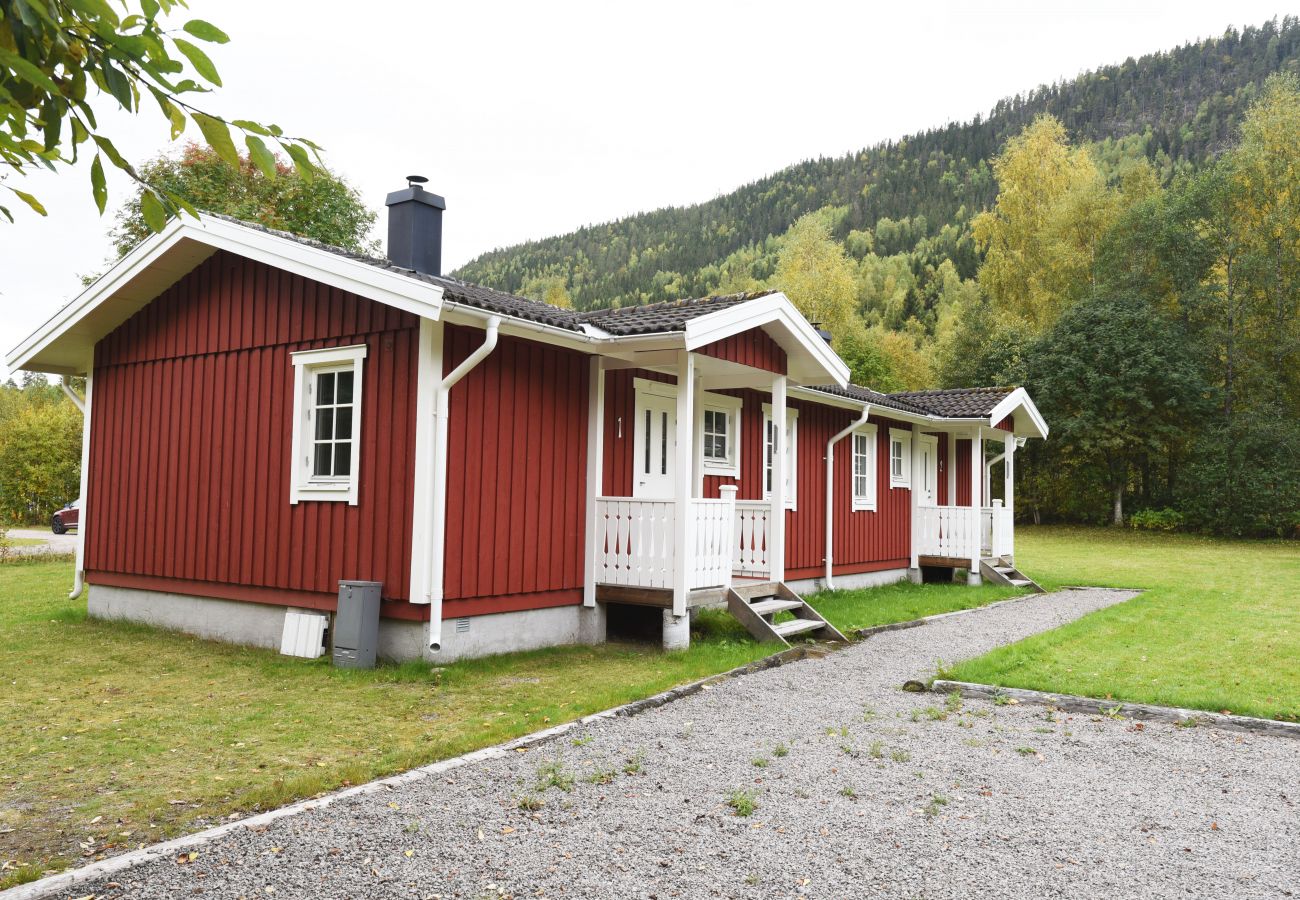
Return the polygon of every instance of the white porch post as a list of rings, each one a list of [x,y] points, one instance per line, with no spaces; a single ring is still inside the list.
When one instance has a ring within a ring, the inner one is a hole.
[[[684,617],[687,613],[687,605],[693,561],[689,550],[693,547],[693,518],[690,514],[694,480],[692,474],[694,439],[694,404],[696,391],[693,354],[683,349],[677,355],[676,426],[675,466],[674,575],[672,617]],[[669,628],[665,619],[665,646],[668,642]],[[689,630],[682,647],[689,643]]]
[[[704,497],[703,489],[704,473],[702,464],[703,448],[702,430],[698,433],[694,427],[695,423],[693,419],[692,424],[691,460],[692,464],[691,473],[693,495],[697,497]],[[701,409],[704,390],[700,378],[694,378],[694,392],[692,415],[698,417],[702,417]]]
[[[919,564],[920,528],[921,521],[920,508],[921,491],[919,485],[921,476],[920,447],[920,431],[914,428],[910,445],[909,477],[910,515],[910,546],[909,579],[915,583],[921,583],[921,574]]]
[[[1004,471],[1004,498],[1003,505],[1006,511],[1004,514],[1007,522],[1007,535],[1009,539],[1007,550],[1008,561],[1013,562],[1014,555],[1014,454],[1017,445],[1014,434],[1008,433],[1005,442]]]
[[[600,530],[596,521],[597,509],[596,498],[601,494],[603,478],[603,421],[605,376],[600,356],[592,356],[589,361],[589,389],[586,479],[586,512],[585,557],[584,607],[596,606],[597,556],[595,544]]]
[[[93,356],[87,366],[84,397],[81,403],[83,419],[80,478],[80,502],[74,570],[74,585],[68,599],[76,599],[81,593],[84,586],[86,536],[88,524],[88,510],[89,464],[93,399],[94,363]],[[65,380],[64,388],[70,392]]]
[[[784,580],[785,554],[786,498],[786,456],[785,449],[788,438],[786,408],[787,377],[783,375],[776,375],[772,381],[772,398],[773,452],[769,549],[770,581],[779,582]]]
[[[976,428],[971,435],[970,473],[971,481],[970,491],[971,519],[973,526],[971,533],[973,538],[972,543],[970,565],[968,571],[968,585],[979,586],[982,582],[980,571],[980,564],[982,537],[982,518],[981,501],[983,490],[982,480],[983,460],[982,431]]]

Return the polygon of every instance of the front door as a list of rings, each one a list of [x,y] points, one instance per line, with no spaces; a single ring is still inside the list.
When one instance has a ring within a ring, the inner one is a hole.
[[[674,475],[676,398],[638,390],[636,396],[633,496],[639,498],[670,499],[675,496]]]
[[[917,475],[917,486],[920,492],[919,501],[922,505],[933,506],[937,504],[937,438],[933,435],[923,435],[918,435],[918,453],[919,471]]]

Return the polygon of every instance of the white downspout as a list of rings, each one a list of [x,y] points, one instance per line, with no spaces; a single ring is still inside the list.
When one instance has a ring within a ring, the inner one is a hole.
[[[498,343],[500,317],[492,316],[487,319],[484,341],[459,365],[438,383],[435,393],[432,502],[426,537],[429,542],[428,569],[426,580],[426,596],[430,606],[429,649],[435,653],[441,649],[442,604],[444,593],[445,547],[447,479],[447,453],[449,430],[449,395],[451,388],[493,351]]]
[[[828,442],[826,456],[826,505],[825,540],[826,544],[824,590],[834,590],[832,569],[833,565],[834,478],[834,448],[835,444],[868,422],[871,410],[870,404],[864,406],[861,417],[833,436]]]
[[[85,395],[84,399],[76,394],[69,386],[64,378],[60,380],[61,388],[83,414],[83,429],[81,455],[80,486],[79,488],[81,505],[79,511],[74,569],[74,583],[68,599],[77,599],[84,589],[85,539],[87,523],[87,499],[91,414],[93,382],[93,361],[87,370]]]

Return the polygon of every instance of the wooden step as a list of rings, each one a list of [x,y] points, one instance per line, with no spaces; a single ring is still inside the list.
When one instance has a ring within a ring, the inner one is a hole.
[[[804,608],[805,604],[799,600],[785,600],[772,598],[750,603],[750,608],[761,616],[765,616],[784,611]]]
[[[777,584],[773,582],[755,582],[733,585],[732,590],[741,597],[749,601],[778,596]]]
[[[817,630],[826,627],[826,623],[818,619],[797,619],[773,625],[773,631],[783,638],[787,638],[793,635],[797,635],[805,632]]]

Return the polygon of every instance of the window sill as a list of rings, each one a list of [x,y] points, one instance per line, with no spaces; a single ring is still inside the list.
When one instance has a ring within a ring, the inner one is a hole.
[[[292,502],[309,501],[344,502],[356,505],[356,495],[355,486],[351,483],[311,483],[295,486]]]
[[[877,511],[877,507],[875,503],[861,502],[855,501],[852,506],[852,512],[869,511],[873,512]]]
[[[910,490],[911,487],[909,482],[891,482],[890,487],[892,489],[905,489]]]
[[[739,467],[733,464],[704,462],[701,466],[702,473],[707,476],[739,478]]]

